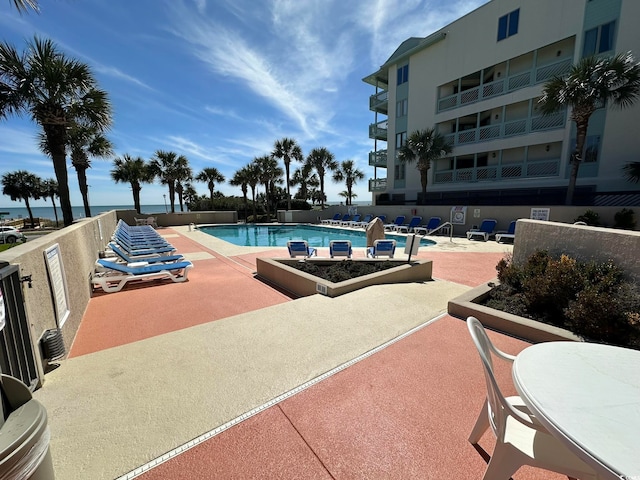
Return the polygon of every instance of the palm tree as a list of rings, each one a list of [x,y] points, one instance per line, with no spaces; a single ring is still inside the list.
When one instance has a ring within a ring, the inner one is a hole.
[[[8,115],[28,113],[34,121],[42,127],[46,149],[50,154],[59,188],[60,201],[65,227],[73,222],[73,213],[70,201],[66,163],[66,148],[68,144],[68,129],[77,122],[95,126],[101,132],[111,125],[111,108],[106,92],[99,90],[93,74],[87,65],[78,61],[69,59],[59,50],[51,40],[44,40],[36,38],[27,44],[27,49],[20,55],[13,46],[6,43],[0,43],[0,118]]]
[[[244,167],[246,170],[247,182],[252,192],[252,201],[253,221],[255,222],[257,218],[256,203],[256,188],[260,181],[260,168],[255,158],[254,161]]]
[[[270,204],[272,203],[271,199],[273,198],[272,194],[276,184],[282,181],[281,178],[284,172],[277,164],[277,161],[270,155],[260,157],[253,159],[259,169],[259,174],[260,182],[265,186],[265,200],[267,217],[270,218]]]
[[[202,170],[195,178],[197,180],[207,184],[210,194],[211,206],[211,210],[213,210],[213,198],[215,183],[221,183],[225,181],[225,178],[217,168],[213,167],[207,167]]]
[[[566,76],[553,78],[544,85],[539,104],[541,112],[546,115],[553,114],[567,107],[571,108],[570,119],[576,124],[576,144],[570,160],[572,166],[565,203],[570,206],[573,202],[573,197],[586,139],[590,116],[599,108],[609,105],[619,108],[629,107],[635,102],[640,92],[640,66],[630,52],[609,57],[599,57],[595,56],[585,57],[572,67]]]
[[[412,132],[405,143],[400,149],[398,153],[398,159],[404,163],[411,163],[416,160],[416,167],[420,173],[422,191],[421,196],[422,204],[426,204],[427,174],[432,162],[451,152],[451,147],[446,141],[444,136],[436,132],[435,129],[426,129]]]
[[[183,164],[182,162],[178,165],[178,169],[176,173],[176,183],[175,190],[178,197],[181,212],[185,211],[184,210],[184,203],[183,199],[184,187],[183,182],[190,182],[193,178],[193,173],[192,169],[188,166],[188,162]]]
[[[150,162],[150,167],[155,177],[159,178],[162,184],[167,184],[169,191],[169,198],[171,206],[171,213],[175,213],[175,190],[176,182],[180,177],[185,168],[188,168],[188,161],[185,156],[176,154],[175,152],[170,152],[157,150]]]
[[[22,14],[23,12],[27,12],[28,8],[32,8],[35,12],[39,13],[39,5],[37,0],[13,0],[14,5],[17,10]]]
[[[58,217],[57,210],[55,202],[55,197],[58,196],[58,185],[55,179],[50,178],[42,181],[41,184],[41,197],[46,198],[51,198],[52,203],[56,222],[56,228],[58,225]]]
[[[291,185],[300,187],[294,198],[305,200],[311,199],[311,189],[319,186],[319,181],[317,177],[313,172],[313,168],[309,163],[304,163],[301,168],[295,170],[291,180]]]
[[[34,174],[23,170],[19,170],[14,172],[10,172],[3,175],[1,180],[3,187],[2,193],[9,196],[12,201],[19,201],[23,200],[28,211],[31,225],[35,225],[32,211],[29,203],[30,197],[36,200],[41,197],[42,187],[42,180]]]
[[[141,214],[140,196],[140,192],[142,188],[141,183],[153,183],[154,175],[150,167],[141,157],[133,158],[129,154],[125,154],[120,157],[115,158],[113,163],[114,167],[110,172],[113,180],[117,183],[130,183],[134,201],[134,206],[137,213]]]
[[[287,206],[287,210],[291,210],[290,179],[290,164],[291,160],[295,160],[301,162],[304,158],[301,148],[294,139],[288,138],[284,138],[275,142],[272,157],[284,160],[286,180]]]
[[[333,181],[338,182],[345,181],[346,191],[346,205],[352,205],[352,199],[358,196],[353,191],[353,185],[364,178],[364,173],[355,167],[355,162],[352,160],[344,160],[341,164],[335,171],[333,175]]]
[[[625,178],[632,183],[636,183],[640,182],[640,162],[631,162],[626,164],[623,168],[625,174]]]
[[[187,182],[184,186],[183,193],[183,197],[188,209],[193,211],[196,207],[198,197],[197,193],[191,182]]]
[[[307,158],[306,161],[311,167],[315,169],[319,179],[320,187],[320,192],[319,197],[322,209],[324,209],[324,204],[326,197],[324,190],[324,178],[327,170],[332,171],[336,170],[338,167],[338,163],[336,162],[334,154],[324,147],[312,149]]]
[[[244,167],[235,172],[233,176],[229,182],[231,186],[240,186],[243,194],[244,204],[244,217],[246,222],[248,206],[248,197],[247,199],[249,180],[249,175],[246,167]]]

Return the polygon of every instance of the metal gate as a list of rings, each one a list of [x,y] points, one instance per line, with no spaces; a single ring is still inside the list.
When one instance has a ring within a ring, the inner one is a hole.
[[[0,368],[1,372],[19,379],[28,386],[31,391],[35,390],[38,383],[38,373],[31,339],[30,330],[26,315],[18,266],[9,264],[5,262],[0,262],[0,289],[4,300],[5,316],[6,323],[4,329],[0,333]]]

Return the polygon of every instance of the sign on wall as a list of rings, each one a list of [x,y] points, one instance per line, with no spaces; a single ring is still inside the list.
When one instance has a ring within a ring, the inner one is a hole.
[[[548,221],[549,219],[550,212],[550,208],[531,208],[531,210],[530,219],[537,220]]]
[[[68,317],[70,313],[68,305],[68,298],[67,287],[64,272],[64,268],[59,248],[59,244],[55,244],[44,251],[48,275],[55,308],[57,324],[58,328],[61,328]]]
[[[466,218],[467,206],[454,206],[451,210],[450,216],[451,220],[450,220],[452,224],[463,225],[466,223]]]

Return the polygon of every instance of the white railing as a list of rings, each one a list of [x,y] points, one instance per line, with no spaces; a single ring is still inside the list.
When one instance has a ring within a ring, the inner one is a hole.
[[[382,191],[386,190],[387,186],[387,179],[385,178],[378,178],[376,179],[369,179],[369,192],[373,192]]]
[[[560,173],[560,158],[552,159],[540,160],[516,164],[496,165],[472,168],[457,169],[435,172],[434,177],[434,183],[439,184],[462,183],[470,183],[488,181],[497,181],[524,178],[557,177]]]
[[[379,107],[387,103],[388,101],[388,91],[382,91],[378,93],[370,96],[370,110],[374,110]]]
[[[373,151],[369,153],[369,165],[376,167],[387,167],[387,149],[383,150]]]

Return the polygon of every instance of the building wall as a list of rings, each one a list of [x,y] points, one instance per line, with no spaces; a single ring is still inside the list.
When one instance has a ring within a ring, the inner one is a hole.
[[[539,65],[553,63],[556,59],[569,58],[576,64],[582,54],[584,28],[617,18],[615,52],[632,50],[640,56],[640,33],[633,23],[640,15],[640,3],[628,0],[580,0],[524,2],[520,0],[493,0],[433,34],[434,39],[441,32],[446,33],[446,38],[412,54],[409,59],[409,83],[396,86],[396,69],[407,62],[407,58],[399,57],[396,63],[388,64],[389,92],[387,194],[405,194],[405,200],[415,200],[421,189],[414,165],[407,165],[404,179],[394,179],[395,168],[396,133],[404,130],[408,133],[481,112],[491,111],[492,122],[502,122],[502,107],[506,105],[512,117],[525,108],[532,108],[542,91],[543,82],[485,100],[441,112],[437,111],[438,87],[492,66],[503,76],[524,70],[534,61]],[[567,116],[565,128],[455,146],[452,156],[472,155],[477,152],[498,152],[509,149],[541,148],[547,144],[560,158],[558,174],[544,177],[507,179],[470,183],[434,183],[435,165],[429,171],[428,191],[455,191],[473,189],[548,187],[563,187],[568,184],[570,147],[572,142],[572,123]],[[640,105],[626,110],[595,112],[589,133],[602,136],[598,164],[582,164],[578,185],[597,185],[599,191],[634,190],[638,187],[625,181],[621,172],[622,166],[632,160],[640,145],[640,139],[631,131],[640,119]],[[498,18],[520,9],[518,33],[497,42]],[[406,95],[407,86],[409,100],[408,117],[396,119],[395,103]],[[516,153],[523,158],[524,149]]]

